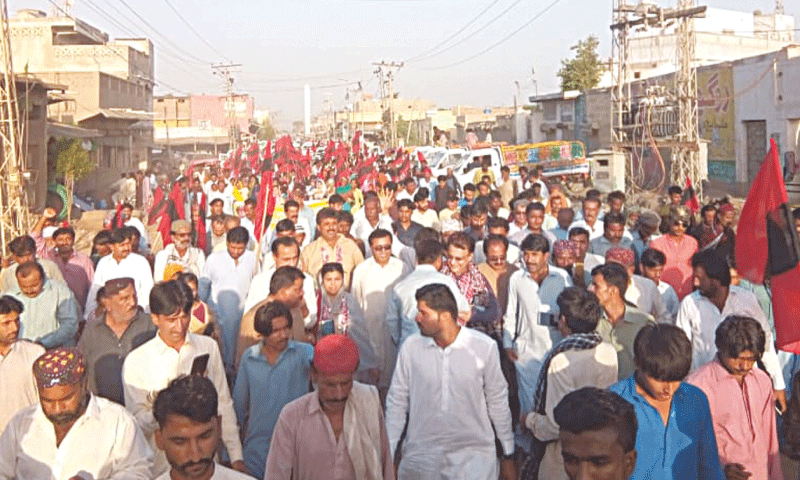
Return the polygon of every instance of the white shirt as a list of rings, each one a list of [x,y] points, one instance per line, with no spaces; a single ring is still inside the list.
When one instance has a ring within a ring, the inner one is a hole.
[[[597,266],[605,264],[605,259],[601,256],[586,252],[583,262],[584,264],[584,271],[591,273],[592,270]]]
[[[591,228],[585,220],[579,220],[572,223],[569,228],[568,231],[576,227],[580,227],[585,229],[589,232],[590,236],[590,241],[603,236],[604,232],[604,225],[602,219],[597,219],[594,224],[594,228]]]
[[[252,480],[252,477],[215,463],[214,473],[209,480]],[[159,476],[156,480],[171,480],[170,471],[166,471],[163,475]]]
[[[680,302],[675,291],[670,285],[665,282],[660,282],[657,286],[662,298],[662,302],[665,306],[671,319],[669,323],[674,324],[680,307]]]
[[[386,312],[392,293],[393,287],[407,272],[407,266],[401,259],[390,257],[388,263],[384,266],[379,265],[374,258],[370,257],[356,267],[353,271],[351,292],[364,313],[372,348],[378,358],[382,375],[381,374],[380,386],[387,386],[390,382],[396,354],[392,344],[386,321]]]
[[[151,480],[152,452],[133,418],[123,407],[105,399],[92,395],[85,412],[70,429],[58,447],[57,447],[53,424],[47,419],[38,403],[26,408],[13,418],[0,439],[0,480],[67,480],[77,475],[86,480],[102,479],[125,480]]]
[[[32,369],[34,361],[46,351],[42,346],[26,340],[19,340],[11,344],[9,352],[4,356],[0,354],[0,432],[2,432],[13,416],[24,408],[38,403],[38,391]]]
[[[249,218],[245,217],[240,217],[240,226],[244,227],[248,231],[249,237],[248,244],[247,248],[251,250],[255,250],[255,224]]]
[[[656,322],[672,324],[674,322],[662,300],[661,295],[655,283],[651,280],[645,277],[638,275],[633,275],[625,294],[625,300],[635,305],[638,309],[643,311],[652,315]]]
[[[500,474],[495,445],[495,434],[500,441],[506,456],[515,450],[508,399],[508,387],[500,367],[497,344],[485,334],[462,326],[452,344],[443,349],[436,345],[433,339],[416,334],[410,336],[400,349],[396,367],[386,402],[386,418],[387,432],[393,456],[405,425],[408,413],[408,428],[402,447],[402,458],[397,478],[496,480]]]
[[[512,243],[509,244],[506,255],[507,262],[514,265],[517,265],[520,257],[520,248]],[[476,241],[473,261],[476,265],[482,263],[486,263],[486,257],[483,250],[484,239],[477,242]]]
[[[395,198],[396,202],[399,202],[400,200],[407,199],[412,201],[413,203],[413,198],[416,194],[418,190],[417,189],[412,193],[408,193],[404,186],[402,187],[398,193],[397,193]]]
[[[133,279],[137,296],[137,302],[145,311],[149,312],[149,294],[154,284],[152,272],[148,261],[142,256],[131,252],[126,258],[119,262],[111,255],[105,256],[98,262],[92,284],[87,297],[85,316],[86,321],[93,319],[97,305],[96,298],[97,292],[108,280],[120,278],[129,277]]]
[[[370,256],[371,254],[369,243],[369,236],[378,228],[393,232],[392,225],[392,221],[390,216],[386,214],[380,214],[378,222],[374,228],[363,214],[364,208],[360,209],[354,216],[354,222],[351,228],[351,232],[353,236],[361,240],[364,244],[367,251],[367,255]],[[395,242],[400,243],[395,238],[393,241],[393,254],[395,247]]]
[[[146,248],[149,246],[149,238],[146,230],[144,225],[141,220],[136,217],[131,216],[124,224],[126,226],[132,226],[138,230],[140,234],[140,247],[143,246]]]
[[[709,299],[701,295],[699,291],[695,291],[685,297],[681,302],[675,325],[684,330],[692,343],[692,371],[713,360],[717,352],[715,341],[716,329],[723,320],[730,315],[740,315],[750,317],[758,321],[765,332],[766,338],[766,348],[762,358],[765,369],[772,379],[774,390],[784,390],[785,384],[781,368],[775,351],[774,340],[771,329],[756,297],[753,293],[739,287],[731,285],[725,304],[721,312]]]
[[[411,217],[411,221],[416,222],[420,224],[424,227],[432,228],[438,232],[442,231],[441,230],[441,224],[438,215],[435,210],[429,208],[423,214],[419,209],[415,209]]]
[[[264,300],[269,296],[269,289],[271,280],[276,270],[273,264],[272,268],[257,275],[253,278],[244,304],[244,311],[245,313],[252,309],[255,305]],[[317,307],[316,284],[313,277],[303,271],[304,276],[303,287],[304,293],[304,297],[309,313],[305,320],[306,328],[312,328],[317,318]]]
[[[155,281],[160,281],[164,280],[164,270],[168,264],[179,264],[183,267],[183,271],[187,271],[193,273],[199,277],[203,270],[205,263],[205,255],[199,248],[193,247],[189,247],[182,257],[173,243],[168,245],[156,254],[154,264],[154,272],[153,277]]]
[[[122,371],[125,405],[127,409],[135,418],[151,447],[156,452],[152,474],[156,477],[169,469],[164,453],[156,448],[153,434],[158,426],[153,414],[153,403],[156,393],[167,387],[170,381],[181,375],[189,374],[195,357],[205,354],[209,355],[206,377],[213,382],[218,394],[218,410],[222,420],[221,435],[232,461],[243,459],[237,423],[221,357],[216,341],[209,337],[188,333],[184,345],[178,351],[166,345],[158,334],[152,339],[130,352],[125,359]]]
[[[518,246],[524,241],[527,236],[534,233],[527,227],[520,230],[514,234],[508,237],[510,243],[514,244]],[[552,250],[552,246],[558,240],[552,232],[545,230],[543,230],[537,234],[544,236],[548,240],[550,249]]]

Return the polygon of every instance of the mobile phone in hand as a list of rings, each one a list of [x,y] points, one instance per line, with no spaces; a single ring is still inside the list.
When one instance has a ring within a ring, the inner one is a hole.
[[[190,374],[193,375],[205,376],[210,354],[203,354],[194,358]]]

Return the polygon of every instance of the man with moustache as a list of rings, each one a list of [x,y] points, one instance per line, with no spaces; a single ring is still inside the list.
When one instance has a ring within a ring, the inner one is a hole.
[[[167,265],[179,265],[183,271],[190,272],[198,276],[202,274],[205,263],[205,255],[200,249],[192,246],[191,241],[192,227],[190,222],[186,220],[174,220],[171,225],[171,233],[172,243],[156,254],[154,266],[154,277],[155,281],[169,280],[163,276]]]

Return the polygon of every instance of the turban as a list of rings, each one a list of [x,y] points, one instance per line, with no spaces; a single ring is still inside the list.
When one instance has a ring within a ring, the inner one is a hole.
[[[720,205],[718,209],[719,213],[724,214],[730,212],[734,212],[735,208],[732,204],[728,203],[724,203]]]
[[[47,352],[39,357],[33,364],[33,373],[40,388],[48,388],[59,386],[73,385],[82,381],[86,369],[84,356],[76,348],[65,348],[61,347]]]
[[[317,342],[314,349],[313,364],[317,372],[329,375],[333,375],[347,373],[354,373],[358,367],[359,361],[359,350],[357,345],[349,336],[340,334],[331,334],[324,337]]]
[[[578,246],[574,241],[568,240],[557,240],[553,245],[553,255],[558,256],[562,253],[566,251],[571,253],[577,256],[578,250]]]
[[[634,266],[635,261],[635,257],[634,252],[630,249],[618,247],[613,247],[607,251],[605,256],[606,262],[614,262],[622,265],[626,267]]]

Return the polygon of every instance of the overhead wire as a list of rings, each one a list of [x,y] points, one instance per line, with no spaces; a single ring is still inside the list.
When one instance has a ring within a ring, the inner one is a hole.
[[[549,10],[562,1],[563,0],[554,0],[532,18],[513,31],[508,35],[484,49],[472,55],[461,60],[437,67],[429,68],[425,68],[425,70],[439,70],[456,66],[474,59],[492,50],[498,46],[504,43],[537,20]]]
[[[168,0],[164,0],[164,1],[176,15],[189,29],[196,36],[208,47],[215,53],[221,57],[229,62],[232,62],[229,58],[218,50],[202,35],[188,22],[174,5]]]

